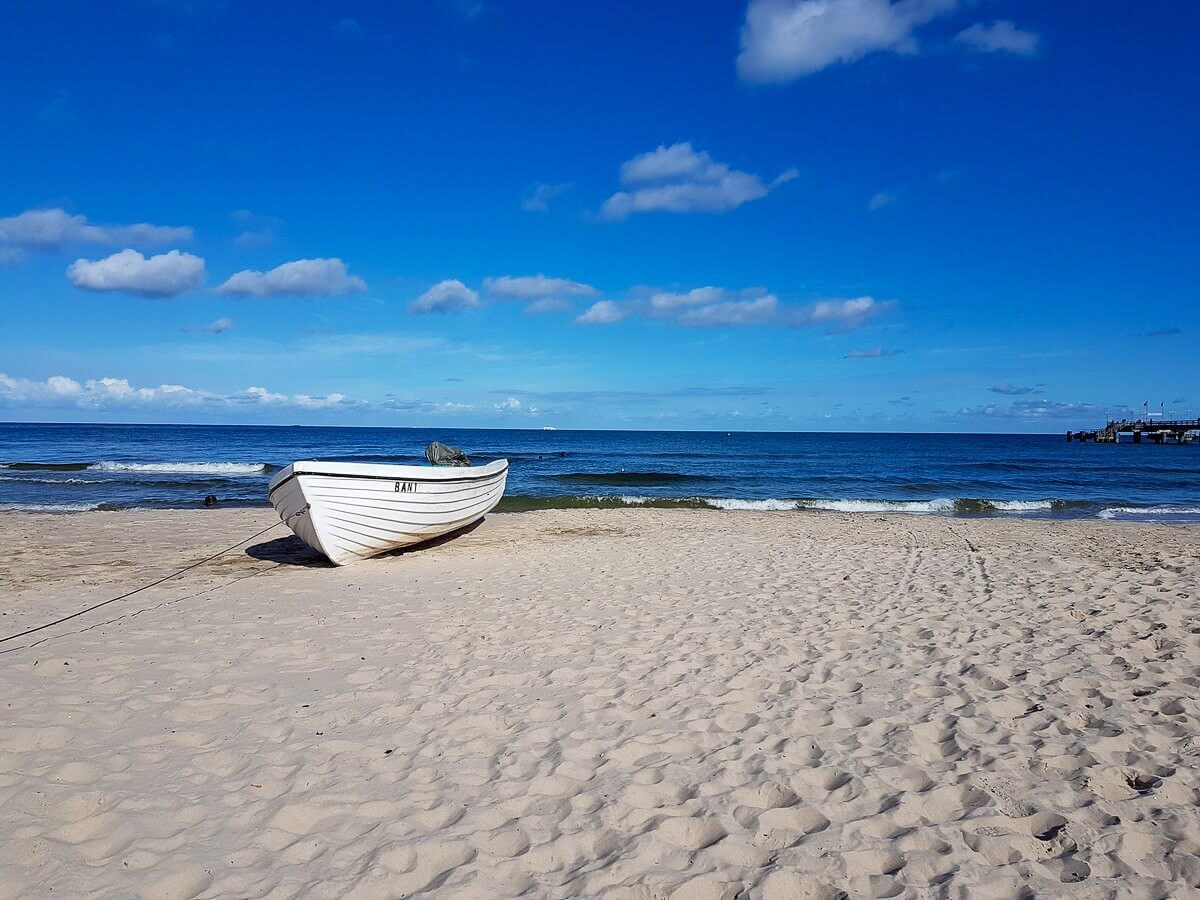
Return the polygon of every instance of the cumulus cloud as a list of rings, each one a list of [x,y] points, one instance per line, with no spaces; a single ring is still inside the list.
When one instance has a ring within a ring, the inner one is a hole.
[[[360,277],[349,275],[345,264],[340,258],[318,258],[298,260],[283,264],[267,272],[244,270],[234,274],[215,291],[220,295],[265,297],[276,296],[338,296],[366,291],[366,284]]]
[[[571,189],[571,185],[566,183],[561,184],[543,183],[537,183],[529,195],[522,200],[522,209],[529,212],[548,212],[550,201],[564,194]]]
[[[1040,36],[1032,31],[1020,29],[1011,20],[998,20],[989,24],[975,23],[957,34],[955,40],[976,50],[984,52],[1004,52],[1026,56],[1035,54],[1039,48]]]
[[[530,276],[505,276],[485,278],[483,284],[485,291],[493,297],[526,302],[525,312],[546,313],[568,310],[574,299],[596,297],[600,292],[590,285],[561,278],[548,277],[542,274]]]
[[[97,292],[125,292],[150,297],[173,297],[201,286],[204,275],[204,259],[176,250],[147,258],[134,249],[126,249],[100,260],[77,259],[67,270],[68,279],[77,288]]]
[[[484,278],[484,289],[493,296],[507,299],[532,300],[550,297],[587,297],[594,296],[599,292],[593,287],[583,283],[538,274],[531,276],[510,276],[490,277]]]
[[[89,223],[85,215],[72,215],[60,208],[28,210],[14,216],[0,218],[0,247],[47,252],[78,245],[117,245],[146,246],[192,240],[192,228],[163,226],[141,223],[125,225],[98,225]]]
[[[846,354],[845,358],[852,359],[874,359],[897,355],[904,351],[892,350],[888,350],[882,347],[873,347],[873,348],[853,350]]]
[[[519,414],[537,415],[539,411],[538,407],[526,405],[520,398],[509,396],[503,400],[493,404],[493,410],[504,413]]]
[[[1042,392],[1040,388],[1031,386],[1019,386],[1006,383],[990,386],[989,391],[997,394],[1014,396],[1019,395],[1037,394]]]
[[[707,152],[696,151],[689,141],[668,146],[664,145],[627,161],[621,165],[620,182],[626,188],[609,197],[601,207],[600,218],[612,221],[625,220],[632,214],[656,211],[679,213],[723,213],[765,196],[776,187],[797,177],[796,169],[788,169],[767,185],[758,175],[733,169],[726,164],[714,161]]]
[[[51,376],[43,381],[12,377],[0,372],[0,406],[11,408],[57,408],[98,409],[119,408],[174,409],[183,408],[232,409],[257,406],[312,410],[343,406],[359,406],[363,404],[336,393],[320,396],[304,394],[284,394],[253,386],[231,394],[225,394],[173,384],[137,387],[124,378],[106,377],[80,381],[61,375]]]
[[[742,30],[737,67],[742,80],[761,83],[785,82],[814,73],[833,64],[853,62],[873,52],[886,51],[912,54],[917,48],[914,29],[953,10],[957,0],[778,0],[750,0]]]
[[[610,324],[618,322],[625,318],[628,314],[627,308],[613,301],[607,300],[600,300],[593,304],[576,318],[576,322],[582,324]]]
[[[879,301],[870,296],[863,296],[859,298],[822,300],[800,308],[791,314],[791,324],[806,326],[826,326],[830,332],[840,332],[854,330],[863,326],[875,318],[886,313],[895,307],[895,301]]]
[[[443,313],[459,312],[479,307],[479,294],[465,285],[462,281],[455,279],[446,279],[431,287],[410,304],[409,311],[416,314]]]

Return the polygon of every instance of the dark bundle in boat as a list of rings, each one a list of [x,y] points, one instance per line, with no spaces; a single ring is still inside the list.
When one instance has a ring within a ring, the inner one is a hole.
[[[433,441],[428,446],[425,452],[425,457],[430,464],[437,466],[458,466],[465,467],[471,465],[470,460],[461,449],[450,446],[438,441]]]

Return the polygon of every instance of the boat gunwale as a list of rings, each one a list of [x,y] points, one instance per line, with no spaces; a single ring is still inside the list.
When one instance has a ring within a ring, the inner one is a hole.
[[[361,472],[342,472],[297,470],[296,466],[321,464],[320,461],[298,461],[281,470],[268,488],[268,499],[278,489],[296,478],[306,475],[329,478],[389,481],[405,481],[436,484],[445,484],[459,482],[475,482],[493,479],[506,475],[509,465],[507,458],[493,461],[484,466],[435,468],[419,466],[342,463],[331,463],[340,466],[357,465],[394,470],[407,470],[403,473],[385,474],[373,474]],[[472,475],[462,475],[454,474],[465,470],[480,473]],[[446,472],[435,477],[427,477],[433,471]],[[415,472],[423,474],[412,475],[407,472]]]

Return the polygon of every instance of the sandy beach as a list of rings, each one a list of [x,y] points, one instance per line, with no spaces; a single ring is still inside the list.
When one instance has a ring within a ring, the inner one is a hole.
[[[949,897],[1187,897],[1200,891],[1200,528],[1106,522],[675,510],[577,510],[499,515],[440,545],[335,570],[280,527],[181,577],[48,630],[0,644],[0,897],[525,897],[702,898]],[[272,510],[0,515],[0,633],[10,635],[145,584],[272,524]]]

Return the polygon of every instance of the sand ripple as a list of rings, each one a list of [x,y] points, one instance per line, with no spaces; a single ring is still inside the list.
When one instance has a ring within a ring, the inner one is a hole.
[[[586,897],[709,900],[862,897],[1182,897],[1200,893],[1200,529],[1097,522],[1052,523],[663,510],[607,510],[494,516],[479,529],[443,546],[342,569],[327,569],[284,540],[60,629],[50,641],[1,657],[0,898],[94,895],[117,897]],[[61,517],[0,516],[4,547],[56,547],[7,558],[0,573],[6,634],[159,574],[153,554],[182,559],[263,525],[264,512],[94,514],[101,540],[63,534]]]

